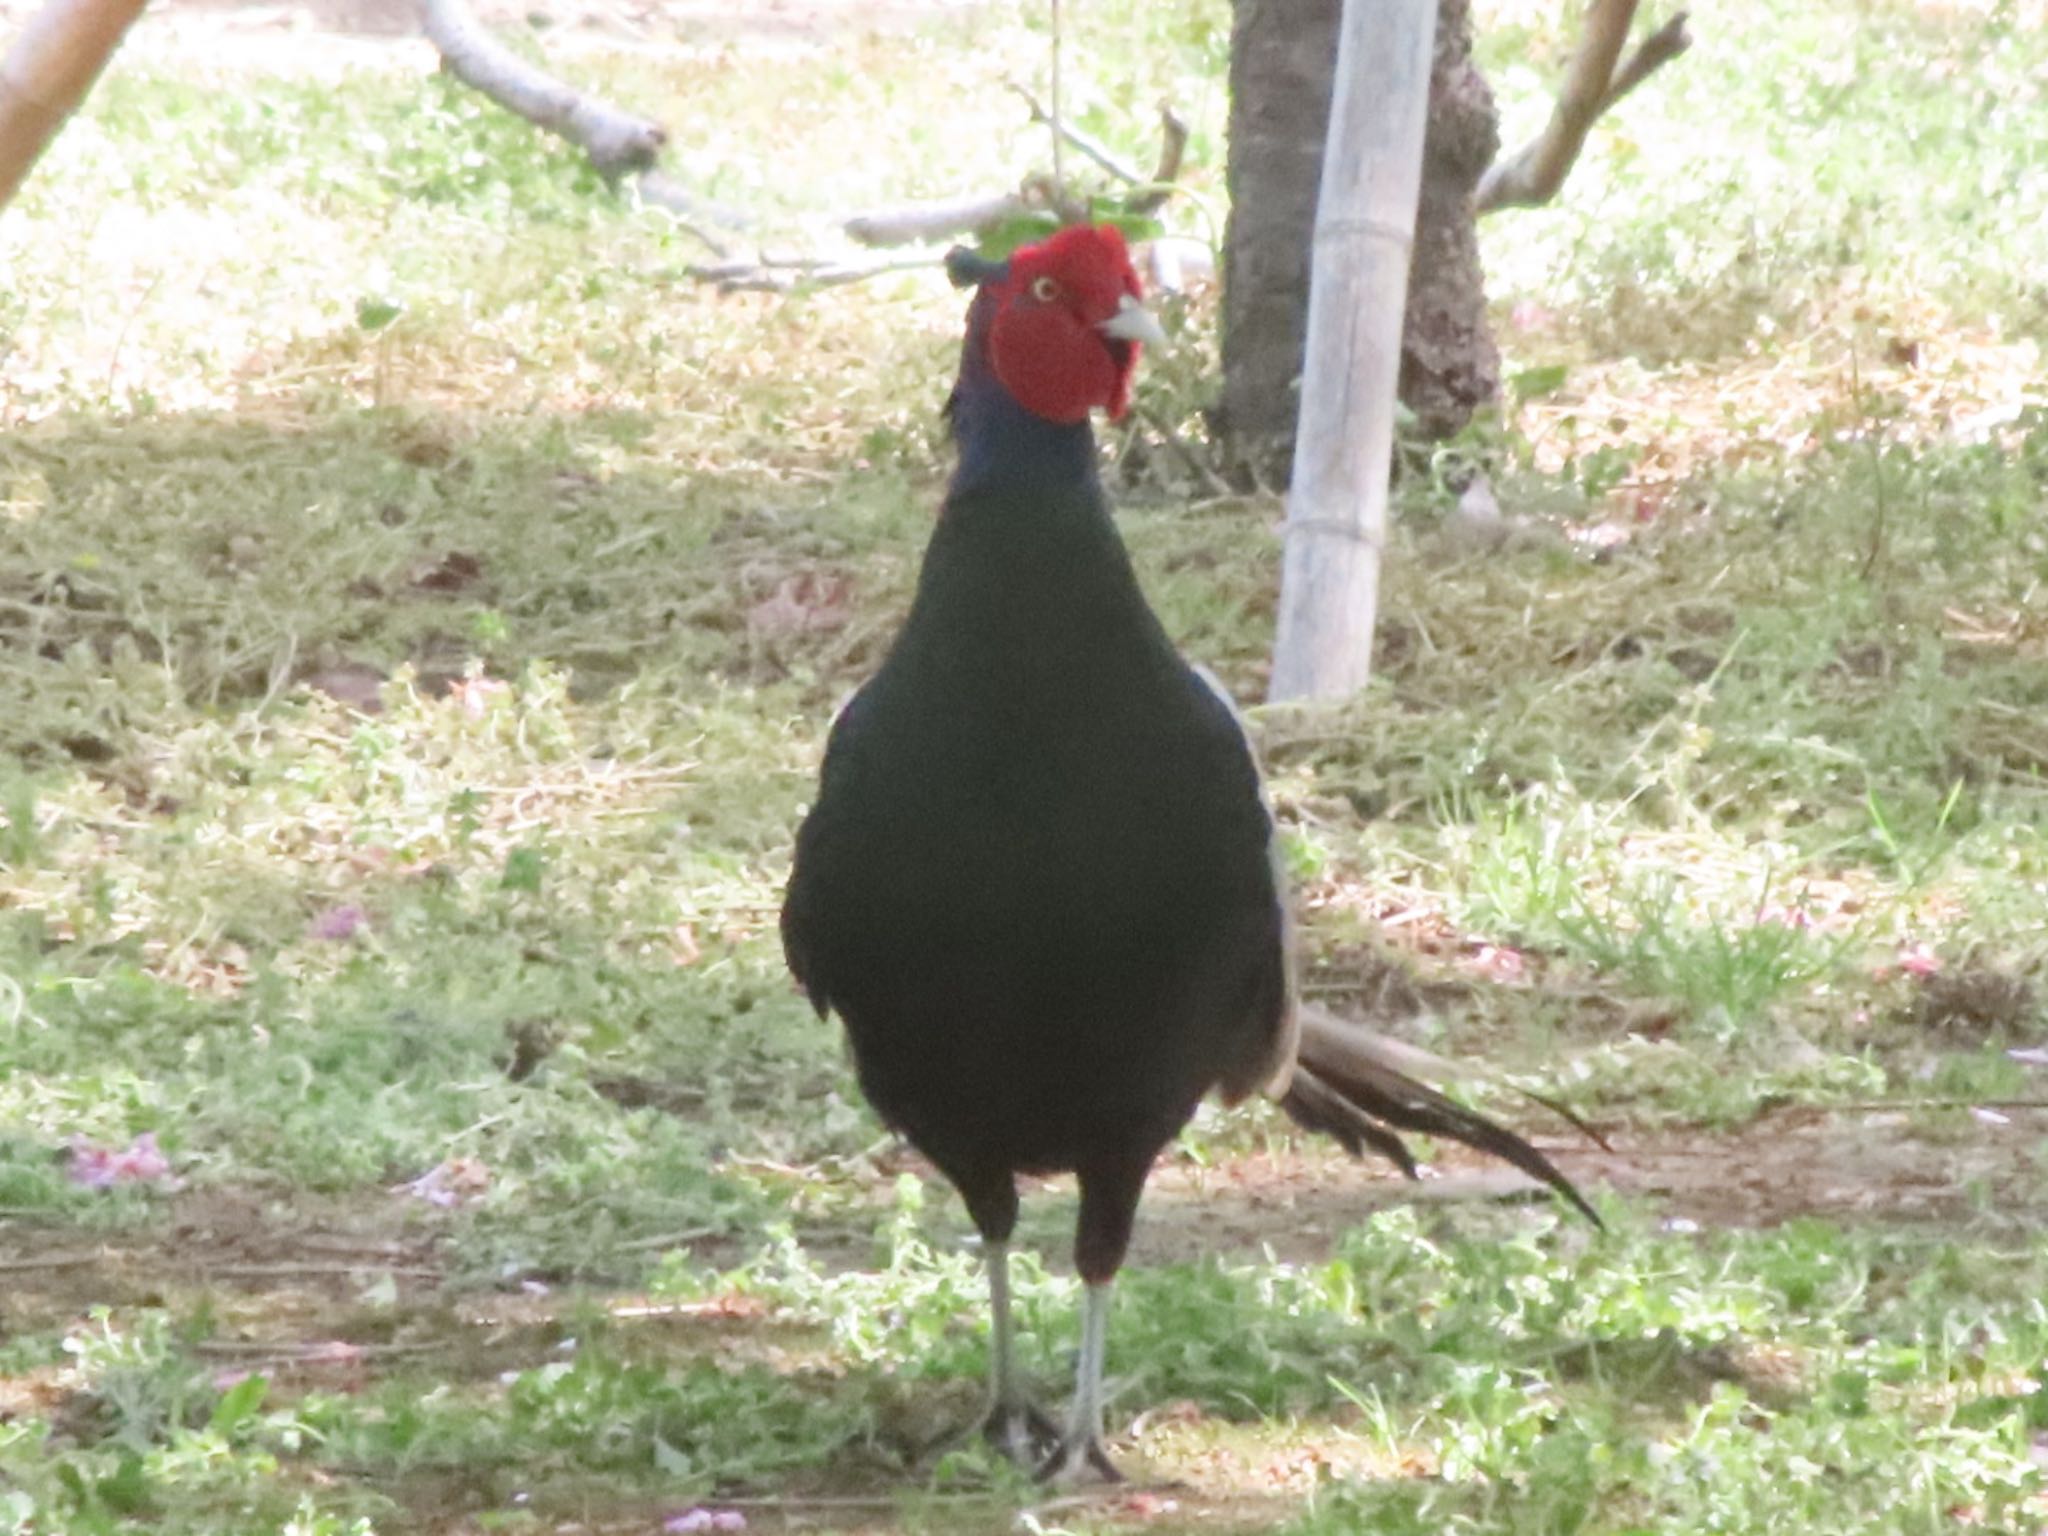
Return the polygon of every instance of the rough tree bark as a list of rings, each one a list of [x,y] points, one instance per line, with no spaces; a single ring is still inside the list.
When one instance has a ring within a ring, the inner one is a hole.
[[[1236,461],[1269,483],[1285,483],[1292,446],[1308,295],[1308,254],[1329,104],[1340,0],[1236,0],[1231,54],[1230,187],[1232,214],[1225,255],[1223,338],[1225,369],[1218,423]],[[1498,388],[1498,355],[1485,321],[1483,283],[1469,196],[1499,147],[1497,119],[1490,90],[1472,63],[1469,0],[1440,0],[1419,215],[1401,372],[1401,398],[1434,437],[1454,433]]]
[[[1431,440],[1452,436],[1499,393],[1501,359],[1486,319],[1484,281],[1472,202],[1473,190],[1499,151],[1499,121],[1492,92],[1473,61],[1469,0],[1440,0],[1430,91],[1430,114],[1425,140],[1422,185],[1408,295],[1399,388],[1400,400],[1415,414],[1419,431]]]

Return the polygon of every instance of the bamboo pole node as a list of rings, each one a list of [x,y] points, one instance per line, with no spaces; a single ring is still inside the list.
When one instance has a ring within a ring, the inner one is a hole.
[[[1314,227],[1313,238],[1317,243],[1357,235],[1361,235],[1380,240],[1405,250],[1413,246],[1413,229],[1388,220],[1370,217],[1347,217],[1320,221]]]

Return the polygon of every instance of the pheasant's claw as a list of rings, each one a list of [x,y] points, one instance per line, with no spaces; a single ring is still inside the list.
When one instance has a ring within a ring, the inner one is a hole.
[[[1105,1484],[1120,1484],[1126,1481],[1125,1475],[1115,1465],[1099,1437],[1090,1436],[1083,1440],[1062,1442],[1051,1457],[1042,1464],[1038,1473],[1039,1480],[1053,1487],[1068,1488]]]
[[[1031,1403],[993,1406],[980,1428],[981,1436],[1005,1458],[1020,1468],[1031,1469],[1043,1466],[1060,1448],[1061,1432],[1051,1417]]]

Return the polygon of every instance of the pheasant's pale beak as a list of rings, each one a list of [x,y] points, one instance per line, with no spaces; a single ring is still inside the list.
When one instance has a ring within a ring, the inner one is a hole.
[[[1169,345],[1169,338],[1154,315],[1135,297],[1127,294],[1122,297],[1116,316],[1098,324],[1097,329],[1106,337],[1164,348]]]

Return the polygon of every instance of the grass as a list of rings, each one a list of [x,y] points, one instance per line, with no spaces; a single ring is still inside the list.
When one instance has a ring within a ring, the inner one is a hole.
[[[592,182],[564,152],[380,43],[305,40],[173,16],[122,57],[0,230],[0,1533],[650,1530],[694,1507],[872,1531],[1124,1528],[1621,1532],[2038,1530],[2048,1515],[2036,1065],[2048,962],[2048,737],[2044,203],[2033,143],[2048,42],[2028,8],[1803,7],[1747,0],[1602,127],[1560,205],[1486,227],[1513,399],[1455,444],[1407,450],[1373,688],[1345,709],[1259,715],[1317,996],[1572,1101],[1618,1140],[1613,1158],[1545,1139],[1595,1185],[1612,1233],[1597,1239],[1546,1210],[1425,1202],[1294,1140],[1265,1110],[1207,1111],[1156,1179],[1110,1351],[1128,1457],[1181,1489],[1051,1505],[980,1454],[931,1448],[972,1410],[982,1363],[981,1284],[957,1201],[885,1139],[781,968],[773,915],[825,719],[888,643],[946,467],[938,426],[958,303],[925,272],[794,298],[722,297],[689,283],[690,236]],[[1043,154],[1001,78],[1044,51],[1039,24],[974,14],[891,35],[855,26],[781,44],[658,18],[644,46],[542,30],[533,45],[675,127],[677,171],[790,244],[820,244],[845,208],[1011,183]],[[1262,690],[1276,567],[1272,503],[1210,499],[1151,425],[1111,434],[1126,534],[1168,627],[1249,699]],[[1086,127],[1143,161],[1163,94],[1194,126],[1182,229],[1203,236],[1221,213],[1224,7],[1078,9],[1068,90]],[[1019,1284],[1028,1366],[1050,1401],[1065,1389],[1075,1316],[1068,1194],[1031,1200]],[[1552,10],[1502,2],[1481,16],[1512,136],[1533,126],[1567,40]],[[1212,299],[1192,297],[1143,397],[1197,449],[1214,351]],[[72,1159],[149,1135],[169,1175],[90,1188]],[[1498,548],[1461,533],[1453,491],[1482,466],[1515,524]]]

